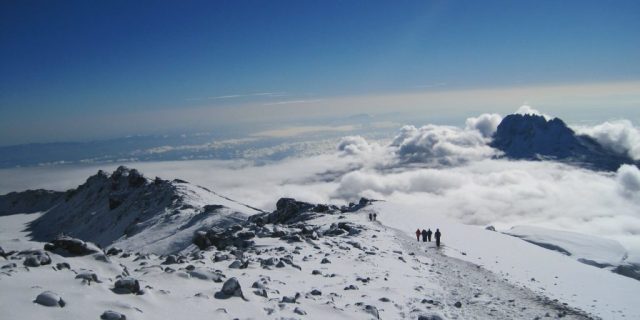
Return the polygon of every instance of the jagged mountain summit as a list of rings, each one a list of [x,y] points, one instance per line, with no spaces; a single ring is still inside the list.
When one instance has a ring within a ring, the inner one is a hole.
[[[245,220],[250,215],[261,211],[221,196],[205,188],[193,185],[181,180],[148,179],[136,170],[121,166],[111,174],[100,171],[87,179],[85,183],[76,188],[63,193],[40,191],[35,192],[44,200],[30,202],[35,196],[33,191],[9,194],[3,203],[9,207],[0,211],[14,212],[20,208],[24,212],[47,211],[28,226],[34,240],[49,241],[60,234],[72,236],[104,246],[117,245],[131,250],[155,253],[168,253],[181,251],[192,244],[192,238],[195,231],[216,226],[226,226]],[[24,203],[32,203],[36,208],[30,208]]]
[[[499,125],[490,145],[495,148],[503,151],[506,157],[514,159],[537,160],[554,160],[579,165],[596,170],[615,171],[623,164],[632,164],[637,165],[639,164],[627,155],[618,153],[602,145],[592,138],[585,135],[578,135],[559,118],[548,120],[543,116],[530,114],[512,114],[505,117]]]

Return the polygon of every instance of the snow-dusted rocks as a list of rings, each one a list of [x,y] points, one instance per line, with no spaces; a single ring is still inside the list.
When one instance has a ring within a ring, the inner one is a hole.
[[[18,254],[26,256],[23,265],[29,267],[39,267],[39,266],[51,264],[51,259],[49,255],[45,252],[41,250],[30,250],[24,251]]]
[[[219,290],[214,296],[219,299],[226,299],[232,297],[239,297],[246,300],[243,294],[239,281],[234,276],[226,281],[224,283],[220,291]]]
[[[114,311],[108,310],[104,312],[103,312],[99,319],[106,320],[126,320],[126,316],[120,313]]]
[[[78,279],[82,279],[85,283],[89,284],[92,282],[101,283],[96,273],[87,271],[83,271],[83,272],[77,274],[75,278]]]
[[[224,228],[229,225],[245,220],[248,215],[259,212],[235,201],[222,197],[207,189],[189,184],[180,180],[169,181],[160,179],[150,180],[134,169],[120,167],[111,174],[100,171],[77,188],[66,192],[64,197],[59,197],[46,213],[32,222],[29,227],[33,237],[39,241],[47,241],[61,233],[86,241],[90,241],[104,247],[115,245],[129,251],[138,251],[168,254],[180,251],[191,245],[194,232],[218,226]],[[33,195],[24,193],[25,199]],[[11,198],[21,197],[19,193]]]
[[[205,249],[214,245],[219,251],[231,246],[238,248],[245,248],[250,247],[254,242],[250,240],[255,237],[254,232],[243,230],[243,225],[235,224],[226,228],[222,228],[216,227],[212,228],[207,231],[197,231],[194,236],[193,241],[200,249]]]
[[[49,243],[45,244],[44,249],[51,252],[64,256],[80,256],[92,254],[102,252],[102,250],[95,245],[78,239],[67,236],[60,236],[53,240]]]
[[[140,285],[138,280],[130,277],[119,279],[114,284],[113,292],[119,294],[139,294],[141,291]]]
[[[46,291],[39,294],[34,301],[36,303],[43,306],[50,307],[64,307],[66,304],[64,300],[57,294],[53,292],[49,291]]]

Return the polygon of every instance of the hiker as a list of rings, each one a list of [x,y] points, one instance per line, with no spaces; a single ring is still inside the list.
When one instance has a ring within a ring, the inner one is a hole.
[[[416,233],[417,240],[419,243],[420,239],[421,233],[420,229],[417,229],[415,233]]]
[[[373,221],[373,217],[372,213],[369,213],[368,217],[369,215],[369,220],[372,221]]]
[[[376,221],[377,219],[377,213],[373,213],[373,221]]]
[[[427,233],[426,229],[423,229],[421,233],[422,235],[423,242],[427,242]]]
[[[436,240],[436,246],[439,247],[440,245],[441,234],[439,230],[440,229],[437,229],[434,235]]]
[[[427,235],[427,239],[430,243],[431,241],[431,237],[433,233],[430,229],[428,229],[426,235]]]

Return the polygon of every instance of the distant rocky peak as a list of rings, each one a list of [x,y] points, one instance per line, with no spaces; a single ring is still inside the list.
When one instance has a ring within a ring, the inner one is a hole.
[[[636,163],[626,155],[620,154],[606,148],[590,137],[578,135],[559,118],[555,118],[548,120],[543,116],[530,114],[513,114],[505,117],[498,126],[490,145],[495,148],[501,150],[507,158],[515,159],[538,160],[547,159],[561,161],[582,166],[593,169],[600,170],[615,171],[622,163]]]

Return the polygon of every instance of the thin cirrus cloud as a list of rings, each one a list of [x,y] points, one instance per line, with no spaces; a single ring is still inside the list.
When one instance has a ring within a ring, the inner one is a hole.
[[[221,100],[238,99],[242,98],[271,97],[282,97],[288,95],[284,92],[255,92],[257,93],[238,94],[218,95],[220,96],[202,97],[188,98],[184,101],[196,101],[217,100]]]

